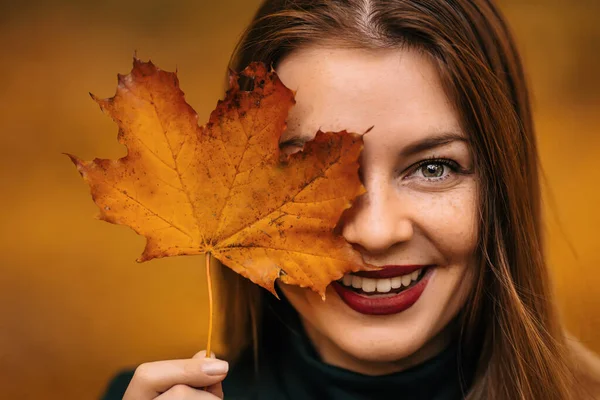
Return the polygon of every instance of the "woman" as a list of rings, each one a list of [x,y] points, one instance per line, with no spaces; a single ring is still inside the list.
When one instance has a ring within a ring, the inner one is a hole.
[[[239,71],[252,60],[273,65],[285,85],[298,92],[281,144],[283,151],[297,151],[318,130],[366,132],[360,175],[367,190],[340,223],[342,235],[373,265],[383,266],[383,272],[349,275],[329,286],[325,303],[309,290],[278,284],[281,302],[224,268],[223,292],[240,294],[226,304],[228,359],[235,361],[230,372],[225,361],[205,358],[203,351],[191,359],[145,363],[131,375],[118,378],[105,398],[122,398],[126,400],[217,399],[225,393],[228,399],[380,399],[397,397],[415,399],[592,399],[597,388],[596,372],[590,372],[594,357],[568,344],[554,308],[542,246],[538,159],[528,96],[520,60],[503,18],[490,0],[266,0],[251,23],[232,60],[232,68]]]

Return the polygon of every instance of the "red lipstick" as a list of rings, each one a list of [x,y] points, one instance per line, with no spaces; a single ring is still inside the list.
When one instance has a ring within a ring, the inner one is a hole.
[[[352,274],[358,276],[376,279],[382,279],[405,275],[420,269],[426,268],[416,283],[397,293],[379,293],[375,292],[367,294],[361,291],[359,292],[338,282],[332,282],[333,288],[343,301],[352,309],[360,313],[368,315],[387,315],[399,313],[406,310],[416,303],[424,291],[433,272],[434,268],[427,266],[422,265],[418,266],[393,266],[385,267],[379,271],[358,272]]]

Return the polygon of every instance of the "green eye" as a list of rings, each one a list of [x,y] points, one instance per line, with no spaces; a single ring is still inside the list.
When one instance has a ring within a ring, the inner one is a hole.
[[[409,167],[408,173],[403,179],[416,179],[420,181],[424,184],[437,184],[448,179],[455,178],[459,175],[471,174],[471,172],[462,168],[457,162],[451,159],[443,158],[428,158],[418,162]]]
[[[443,176],[444,174],[444,170],[445,166],[443,164],[439,163],[429,163],[422,166],[421,165],[421,170],[424,177],[427,178],[438,178]]]

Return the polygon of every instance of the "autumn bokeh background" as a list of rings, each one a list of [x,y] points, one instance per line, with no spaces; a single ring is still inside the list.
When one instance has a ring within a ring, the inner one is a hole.
[[[126,150],[116,142],[116,127],[88,96],[88,90],[101,97],[113,96],[116,86],[116,73],[128,73],[134,51],[143,59],[150,58],[165,70],[177,70],[187,99],[204,122],[223,92],[224,72],[233,45],[258,4],[257,0],[184,1],[148,0],[65,0],[0,2],[0,187],[0,397],[8,399],[96,399],[116,370],[151,360],[188,357],[206,345],[206,286],[200,257],[185,257],[157,260],[138,265],[135,261],[145,242],[129,229],[95,220],[96,208],[85,185],[73,165],[61,152],[70,152],[85,159],[122,157]],[[514,30],[532,84],[538,133],[547,190],[545,200],[549,258],[563,317],[571,332],[594,350],[600,353],[600,244],[597,233],[600,222],[600,26],[597,22],[600,3],[594,0],[509,0],[499,2]]]

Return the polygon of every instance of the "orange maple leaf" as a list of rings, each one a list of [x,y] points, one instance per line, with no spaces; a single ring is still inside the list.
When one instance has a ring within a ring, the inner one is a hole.
[[[313,140],[306,143],[302,151],[286,156],[280,155],[279,142],[289,110],[295,102],[293,92],[284,86],[274,71],[268,72],[263,64],[253,63],[241,73],[255,82],[252,91],[240,91],[237,74],[230,75],[230,87],[223,101],[219,101],[206,126],[198,126],[196,113],[185,101],[176,74],[163,71],[152,64],[135,60],[130,75],[120,76],[116,96],[107,99],[94,98],[100,106],[119,126],[118,140],[128,148],[127,156],[117,160],[97,159],[87,162],[69,154],[84,179],[90,186],[93,199],[100,209],[99,219],[128,226],[147,238],[146,246],[138,262],[160,257],[209,253],[233,270],[274,293],[274,280],[280,278],[283,282],[310,288],[323,296],[327,285],[345,273],[366,268],[359,253],[333,229],[352,199],[365,192],[358,175],[358,160],[362,147],[362,137],[346,132],[330,133],[318,132]]]

